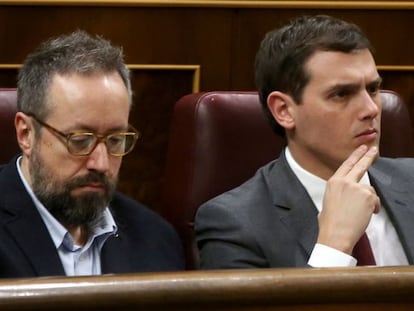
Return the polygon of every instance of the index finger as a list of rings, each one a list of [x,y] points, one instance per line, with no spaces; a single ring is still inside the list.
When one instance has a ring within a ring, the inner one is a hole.
[[[372,164],[376,157],[379,149],[375,146],[369,148],[365,145],[361,145],[355,150],[351,154],[342,164],[337,170],[332,177],[347,177],[352,180],[359,182],[364,174]]]

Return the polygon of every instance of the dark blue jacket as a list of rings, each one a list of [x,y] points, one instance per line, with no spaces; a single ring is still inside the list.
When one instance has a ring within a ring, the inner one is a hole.
[[[59,256],[47,229],[32,200],[23,185],[17,171],[15,158],[9,163],[0,167],[0,277],[29,277],[65,275]],[[180,240],[171,225],[158,215],[143,205],[117,192],[110,204],[110,209],[118,228],[118,234],[108,238],[101,251],[101,265],[102,273],[123,273],[169,271],[184,270],[184,262]]]

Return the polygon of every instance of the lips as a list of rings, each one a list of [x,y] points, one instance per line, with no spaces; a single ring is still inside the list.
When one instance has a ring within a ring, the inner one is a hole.
[[[361,143],[371,143],[377,139],[378,135],[378,130],[374,128],[369,128],[359,133],[356,137],[359,141]]]
[[[377,130],[373,128],[369,129],[368,129],[364,131],[357,135],[357,137],[369,135],[376,134],[377,132]]]
[[[103,190],[106,187],[103,184],[99,183],[89,183],[81,185],[81,188],[92,190],[99,191]]]

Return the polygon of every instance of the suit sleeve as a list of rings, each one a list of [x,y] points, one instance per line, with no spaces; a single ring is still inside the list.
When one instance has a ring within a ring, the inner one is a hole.
[[[234,207],[221,204],[213,200],[202,205],[198,210],[195,221],[196,239],[199,252],[199,263],[201,269],[222,269],[245,268],[263,268],[269,266],[265,257],[261,251],[259,245],[255,240],[254,230],[251,230],[252,222],[242,214],[237,212]]]

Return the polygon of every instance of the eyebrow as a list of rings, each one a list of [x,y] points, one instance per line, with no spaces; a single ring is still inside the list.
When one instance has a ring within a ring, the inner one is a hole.
[[[74,133],[85,132],[89,133],[93,133],[97,134],[99,132],[89,126],[79,124],[70,128],[74,128],[70,130],[65,131],[69,134]],[[129,122],[126,126],[116,127],[111,128],[106,131],[102,135],[110,134],[113,133],[124,132],[128,131],[129,127]]]
[[[367,84],[368,87],[376,86],[377,87],[381,87],[383,81],[382,77],[378,77],[378,78],[374,80]]]
[[[358,90],[360,88],[360,84],[358,83],[338,83],[328,88],[325,93],[328,95],[337,91],[341,91],[345,90],[350,92],[354,92]],[[382,80],[383,81],[381,77],[377,77],[377,78],[368,83],[365,88],[370,88],[374,86],[379,88],[382,84]]]

